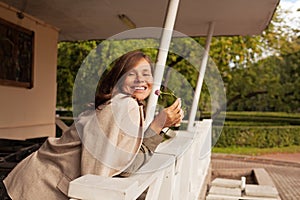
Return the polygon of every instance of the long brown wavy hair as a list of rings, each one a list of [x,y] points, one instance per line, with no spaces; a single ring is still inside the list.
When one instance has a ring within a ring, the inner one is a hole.
[[[125,54],[119,58],[117,59],[115,63],[111,69],[104,72],[104,76],[99,80],[95,97],[95,108],[96,108],[100,105],[111,99],[115,90],[118,89],[121,91],[118,87],[122,85],[124,77],[124,75],[134,67],[135,67],[138,62],[143,58],[150,64],[151,68],[151,72],[153,75],[153,66],[150,57],[145,54],[141,51],[137,50],[138,51],[132,51]],[[117,85],[118,82],[118,86]]]

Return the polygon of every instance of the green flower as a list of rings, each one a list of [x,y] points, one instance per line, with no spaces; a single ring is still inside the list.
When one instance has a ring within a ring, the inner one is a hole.
[[[169,91],[171,90],[165,92],[163,91],[157,90],[156,89],[155,94],[158,95],[158,104],[164,107],[168,107],[172,105],[176,100],[177,98],[175,94],[174,95],[173,91]]]
[[[155,94],[158,95],[158,104],[163,107],[168,107],[172,105],[176,100],[178,98],[174,93],[173,91],[162,88],[162,90],[157,90],[156,89]],[[164,138],[164,140],[166,140],[170,138],[170,136],[166,134],[168,132],[166,131],[165,133],[161,133],[161,134]],[[175,130],[179,130],[179,128],[180,126],[169,127],[169,129]],[[162,91],[163,90],[165,91]]]

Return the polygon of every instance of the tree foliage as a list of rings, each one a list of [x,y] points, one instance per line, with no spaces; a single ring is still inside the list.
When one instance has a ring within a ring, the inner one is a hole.
[[[90,51],[96,47],[99,42],[97,41],[82,41],[80,42],[59,42],[58,47],[57,82],[57,108],[70,109],[72,104],[72,97],[74,82],[77,73],[83,61],[90,52]]]

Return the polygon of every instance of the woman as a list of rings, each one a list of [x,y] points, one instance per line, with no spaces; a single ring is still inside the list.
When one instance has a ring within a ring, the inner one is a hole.
[[[180,99],[177,99],[171,107],[166,108],[159,113],[148,127],[144,127],[144,118],[143,103],[150,93],[152,89],[153,81],[153,71],[149,57],[139,51],[134,51],[126,54],[119,58],[113,67],[104,78],[100,82],[95,100],[95,105],[96,109],[82,113],[71,127],[63,134],[61,138],[48,138],[46,142],[42,145],[40,149],[29,156],[17,165],[4,181],[8,193],[13,200],[58,199],[68,199],[67,195],[68,191],[69,182],[85,174],[93,174],[110,177],[117,176],[127,176],[135,171],[146,162],[162,139],[159,134],[163,128],[172,126],[180,122],[182,118],[182,113]]]

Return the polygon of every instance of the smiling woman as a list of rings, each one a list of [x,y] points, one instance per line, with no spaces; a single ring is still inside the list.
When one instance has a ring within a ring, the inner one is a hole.
[[[129,176],[141,167],[151,156],[157,146],[163,139],[160,135],[161,130],[166,127],[169,127],[181,122],[182,118],[181,103],[179,98],[170,106],[162,110],[153,120],[149,127],[145,127],[144,122],[144,111],[143,107],[151,91],[153,83],[152,68],[150,59],[143,53],[139,51],[134,51],[126,54],[119,58],[111,69],[100,81],[97,94],[95,98],[95,109],[84,111],[70,128],[62,134],[61,138],[48,138],[39,150],[30,155],[17,165],[4,181],[8,193],[12,199],[29,199],[33,200],[44,199],[67,199],[68,189],[69,182],[85,174],[92,174],[110,177],[118,176],[119,177]],[[5,198],[1,195],[1,199]]]
[[[128,72],[125,76],[125,79],[123,85],[123,89],[122,87],[123,92],[131,95],[137,99],[139,100],[143,100],[148,97],[152,89],[153,80],[151,66],[147,60],[143,59],[141,59],[133,69]]]
[[[116,62],[113,67],[99,82],[96,96],[95,101],[95,106],[96,108],[105,102],[110,99],[116,94],[120,93],[128,95],[135,99],[141,105],[145,106],[148,97],[152,89],[153,81],[153,72],[154,70],[151,59],[141,51],[132,51],[120,57]],[[168,108],[156,116],[150,126],[156,133],[160,133],[163,128],[168,127],[174,125],[174,120],[177,121],[177,124],[181,122],[183,116],[181,108],[181,100],[179,99],[173,103],[173,107]],[[174,119],[170,120],[170,117]]]
[[[153,68],[151,60],[148,56],[143,53],[139,51],[134,51],[126,54],[119,58],[114,65],[112,69],[107,72],[107,74],[100,79],[95,100],[95,105],[96,107],[100,105],[109,99],[115,94],[121,92],[125,94],[132,95],[134,92],[134,87],[140,86],[145,87],[146,91],[145,92],[146,96],[141,97],[137,100],[143,100],[148,97],[152,88],[153,80]],[[126,86],[124,84],[126,80]]]

